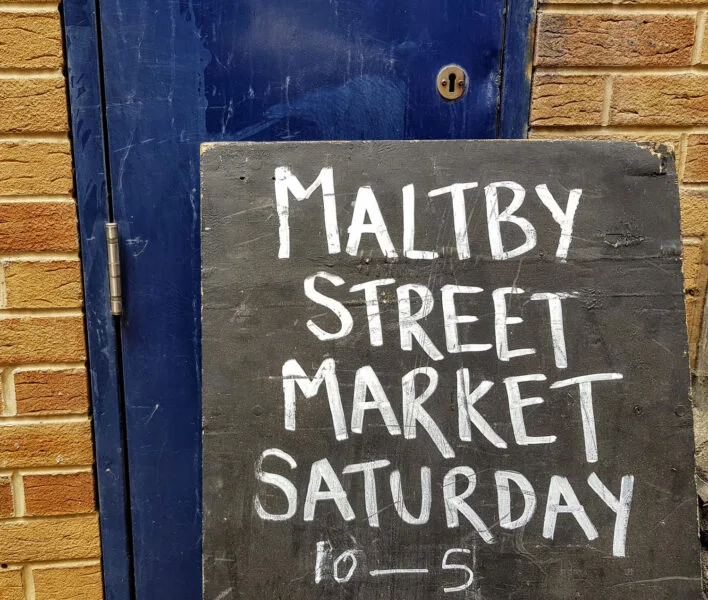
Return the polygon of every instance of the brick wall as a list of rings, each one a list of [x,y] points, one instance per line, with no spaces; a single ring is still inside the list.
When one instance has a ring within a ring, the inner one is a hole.
[[[99,535],[94,493],[93,458],[85,362],[81,282],[76,218],[63,67],[61,24],[56,1],[37,2],[0,0],[0,600],[95,600],[102,598]]]
[[[708,268],[708,252],[703,251],[702,244],[708,237],[708,39],[705,34],[708,0],[648,0],[601,2],[594,0],[541,0],[539,7],[533,83],[530,138],[614,139],[664,142],[675,148],[681,191],[685,284],[689,341],[693,365],[700,335]]]

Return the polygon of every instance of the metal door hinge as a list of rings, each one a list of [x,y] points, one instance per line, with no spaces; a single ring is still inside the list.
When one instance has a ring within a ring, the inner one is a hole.
[[[120,267],[118,227],[116,223],[110,222],[105,224],[105,228],[107,249],[109,285],[111,312],[114,316],[120,316],[122,312],[121,270]]]

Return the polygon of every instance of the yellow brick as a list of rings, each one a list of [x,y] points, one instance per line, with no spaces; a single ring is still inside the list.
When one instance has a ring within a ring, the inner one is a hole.
[[[6,308],[47,308],[80,307],[82,303],[81,270],[79,261],[6,261],[2,262],[5,279],[5,284],[7,300]]]
[[[0,468],[10,468],[66,465],[88,465],[93,463],[92,441],[90,422],[47,423],[16,425],[0,425]]]
[[[667,125],[671,126],[694,125],[701,125],[708,122],[708,74],[686,74],[664,75],[635,75],[617,76],[614,81],[610,111],[610,125]]]
[[[66,95],[63,76],[55,78],[23,79],[0,79],[0,131],[16,133],[33,132],[67,132],[68,126]]]
[[[540,66],[678,66],[690,65],[695,32],[695,21],[694,16],[649,14],[643,15],[615,13],[597,14],[570,13],[566,14],[543,14],[539,15],[535,63]]]
[[[0,196],[27,195],[60,195],[71,194],[73,189],[73,178],[70,145],[68,141],[55,143],[36,143],[0,142]]]
[[[686,323],[690,334],[690,329],[691,325],[695,312],[695,298],[686,293],[685,297],[686,317]]]
[[[10,477],[4,477],[0,477],[0,518],[6,518],[14,516],[14,504]]]
[[[689,183],[699,183],[708,182],[708,135],[690,135],[688,138],[686,162],[683,181]]]
[[[701,320],[700,320],[703,304],[703,294],[698,294],[694,296],[690,294],[685,294],[686,317],[690,362],[691,366],[695,364],[696,352],[700,338]]]
[[[36,414],[52,414],[73,413],[84,414],[88,412],[88,394],[86,369],[40,370],[29,370],[17,371],[13,374],[17,415]]]
[[[683,263],[684,285],[684,289],[689,290],[693,290],[697,289],[701,258],[701,247],[696,245],[684,245],[683,250]]]
[[[682,234],[686,236],[691,236],[700,237],[708,235],[708,190],[701,191],[682,189],[680,194],[681,200],[681,212]]]
[[[40,362],[81,362],[86,359],[83,326],[83,320],[80,315],[75,317],[26,317],[0,318],[0,364],[32,364]]]
[[[604,78],[599,76],[569,76],[545,74],[539,74],[534,77],[532,95],[531,126],[566,125],[601,125],[604,91]]]
[[[62,473],[54,474],[26,474],[23,478],[25,503],[26,515],[51,515],[85,513],[95,512],[95,507],[93,472],[81,472],[67,474]]]
[[[34,569],[35,600],[99,600],[103,599],[102,588],[102,576],[100,564],[94,566],[67,568]]]
[[[0,600],[24,600],[25,596],[23,588],[21,573],[20,569],[14,569],[10,570],[6,569],[2,569],[0,572]]]
[[[550,140],[557,139],[594,140],[621,141],[627,141],[648,144],[656,144],[665,146],[668,150],[674,153],[676,164],[680,163],[680,135],[657,132],[644,132],[618,133],[609,128],[604,128],[595,132],[579,132],[558,127],[536,127],[529,130],[529,139],[546,139]]]
[[[49,13],[0,12],[0,68],[34,68],[59,69],[62,65],[62,41],[61,24],[58,11]]]
[[[76,517],[32,519],[24,521],[0,521],[0,559],[7,563],[20,563],[32,561],[55,561],[93,559],[100,555],[98,520],[96,514]]]
[[[659,144],[664,145],[676,154],[680,148],[680,136],[676,134],[657,132],[652,131],[644,132],[634,132],[630,133],[622,132],[616,132],[609,128],[605,128],[590,132],[581,132],[570,130],[560,127],[534,127],[529,132],[529,138],[534,139],[565,139],[590,140],[628,141],[640,143]]]
[[[73,251],[78,249],[78,237],[75,207],[73,203],[59,202],[0,202],[0,252],[6,252],[61,251]]]
[[[611,0],[612,4],[626,5],[645,4],[663,5],[669,7],[673,5],[694,4],[705,4],[705,0]],[[557,4],[561,3],[566,4],[582,4],[586,5],[601,4],[609,4],[609,0],[539,0],[539,4]]]
[[[701,321],[705,290],[702,285],[701,271],[702,247],[697,245],[683,245],[683,267],[687,330],[691,364],[695,359],[697,347],[701,332]]]

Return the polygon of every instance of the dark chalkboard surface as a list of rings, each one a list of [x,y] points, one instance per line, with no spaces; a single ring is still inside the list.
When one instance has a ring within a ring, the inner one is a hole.
[[[204,599],[418,599],[557,600],[699,599],[700,577],[677,188],[673,157],[663,151],[625,142],[396,142],[234,143],[205,144],[202,154]]]

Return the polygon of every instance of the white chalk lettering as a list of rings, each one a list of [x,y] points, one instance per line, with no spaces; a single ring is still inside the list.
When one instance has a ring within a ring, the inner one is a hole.
[[[468,549],[453,548],[446,551],[443,557],[441,568],[444,570],[461,570],[467,574],[467,579],[463,584],[456,586],[443,587],[443,592],[448,593],[462,591],[468,588],[473,583],[474,577],[474,573],[467,565],[450,563],[447,561],[452,554],[459,553],[468,555],[472,552]]]
[[[309,379],[303,369],[295,359],[288,360],[282,367],[282,382],[284,397],[284,411],[285,429],[289,431],[296,431],[296,383],[306,398],[314,398],[324,380],[336,439],[343,440],[348,438],[346,422],[344,415],[334,359],[328,358],[323,361],[313,379]]]
[[[497,448],[506,449],[508,444],[497,434],[486,420],[477,410],[474,405],[494,386],[492,381],[482,381],[474,390],[470,392],[470,374],[467,368],[458,369],[456,374],[457,382],[458,428],[460,440],[465,441],[471,441],[472,439],[470,423],[474,424],[487,440]]]
[[[402,379],[402,394],[403,430],[405,439],[416,439],[418,422],[424,428],[444,458],[455,458],[455,453],[442,432],[426,410],[422,406],[434,392],[437,387],[439,378],[436,370],[431,367],[419,367],[405,374]],[[426,388],[420,395],[416,396],[416,390],[415,379],[417,375],[425,375],[428,379],[428,384]]]
[[[499,524],[501,528],[511,530],[523,527],[528,524],[534,514],[537,505],[536,494],[530,482],[520,473],[513,471],[496,471],[495,476],[498,499],[498,506]],[[515,483],[523,495],[524,503],[524,508],[521,515],[515,520],[511,521],[511,499],[510,484],[511,480]]]
[[[490,544],[494,542],[494,537],[486,525],[479,516],[465,501],[474,491],[476,484],[476,475],[473,469],[467,466],[460,466],[452,469],[445,475],[443,483],[443,494],[448,528],[454,528],[459,527],[459,514],[463,515],[475,528],[484,541]],[[462,493],[457,494],[457,475],[467,478],[467,487]]]
[[[340,321],[340,328],[337,332],[331,333],[326,331],[321,328],[310,319],[306,324],[308,328],[318,339],[322,341],[338,339],[345,337],[352,331],[353,325],[353,320],[351,315],[344,305],[338,301],[319,292],[315,288],[315,279],[320,278],[325,279],[335,286],[342,286],[345,282],[341,277],[324,271],[320,271],[313,275],[307,277],[304,281],[304,289],[306,297],[314,302],[331,310]]]
[[[255,475],[257,480],[263,483],[279,488],[283,493],[287,499],[288,507],[285,513],[280,514],[276,514],[266,511],[262,504],[257,494],[254,499],[254,507],[258,516],[263,520],[274,521],[285,521],[293,517],[297,509],[297,489],[290,480],[280,475],[263,471],[262,465],[265,458],[272,456],[276,457],[284,461],[289,465],[291,469],[295,469],[297,464],[293,457],[281,450],[276,448],[272,448],[263,451],[255,466]]]
[[[429,315],[433,309],[434,303],[433,295],[427,287],[417,284],[410,284],[397,287],[397,294],[399,317],[399,329],[401,348],[410,352],[413,347],[412,340],[415,338],[423,350],[434,360],[442,360],[444,357],[420,325],[417,322]],[[421,307],[415,314],[411,314],[411,293],[418,295],[421,300]]]
[[[524,382],[539,381],[545,381],[546,377],[541,374],[532,374],[530,375],[509,377],[504,379],[507,392],[511,422],[517,444],[522,445],[545,444],[550,444],[556,441],[556,435],[546,436],[529,436],[527,433],[523,412],[524,407],[545,403],[542,397],[536,397],[522,398],[520,393],[519,384]]]
[[[415,236],[415,193],[413,184],[409,184],[402,188],[403,204],[403,253],[406,258],[415,259],[431,260],[436,258],[440,255],[435,251],[430,251],[414,250],[415,244],[414,240]]]
[[[371,527],[379,527],[379,523],[376,482],[374,470],[386,467],[390,465],[390,461],[384,459],[349,465],[343,469],[343,474],[363,473],[364,477],[364,484],[365,504],[368,522]]]
[[[534,248],[537,241],[536,232],[532,224],[526,219],[515,215],[516,211],[522,206],[525,196],[525,189],[517,183],[509,181],[491,183],[484,188],[487,208],[487,218],[490,248],[492,256],[495,260],[507,260],[525,253]],[[504,251],[500,225],[503,222],[516,224],[525,236],[525,241],[515,249]],[[504,211],[499,212],[498,188],[506,188],[513,192],[512,201]]]
[[[436,197],[447,193],[451,194],[452,205],[453,209],[453,221],[455,233],[456,247],[459,260],[469,259],[471,255],[469,243],[464,191],[478,187],[478,182],[468,182],[466,183],[458,183],[432,190],[428,194],[429,197]]]
[[[536,350],[533,348],[526,348],[513,350],[509,350],[508,331],[507,327],[511,325],[523,323],[522,317],[509,317],[507,309],[506,298],[507,295],[519,295],[524,293],[523,289],[516,287],[505,287],[497,289],[492,292],[492,296],[495,309],[495,331],[497,355],[500,361],[508,362],[511,358],[535,354]]]
[[[331,568],[329,564],[332,560],[332,547],[330,541],[319,541],[316,545],[315,579],[315,583],[318,584],[322,582],[326,574],[329,572],[331,573]]]
[[[307,200],[320,185],[322,189],[325,227],[329,254],[335,254],[341,252],[337,219],[333,177],[333,171],[331,167],[323,168],[313,183],[306,190],[298,179],[293,175],[288,167],[282,166],[275,169],[275,184],[276,208],[279,219],[279,239],[280,243],[278,258],[290,258],[289,197],[289,191],[297,201]]]
[[[538,196],[546,208],[550,211],[553,218],[561,227],[561,232],[555,256],[565,263],[572,238],[572,234],[575,215],[583,189],[571,189],[569,195],[565,211],[562,210],[549,190],[546,184],[539,184],[535,189]]]
[[[348,500],[347,495],[327,458],[312,463],[306,498],[303,507],[303,521],[313,521],[317,502],[331,500],[335,502],[344,520],[350,521],[355,519],[355,514]],[[325,491],[321,489],[323,483],[328,487]]]
[[[390,475],[390,486],[393,502],[397,512],[400,517],[405,523],[413,525],[423,525],[427,523],[429,519],[431,510],[432,498],[431,469],[426,466],[420,468],[421,492],[421,509],[418,517],[414,517],[408,510],[404,501],[401,480],[401,475],[399,470],[392,471]]]
[[[394,284],[396,279],[380,279],[378,280],[373,280],[352,286],[349,291],[353,293],[363,290],[365,297],[370,343],[373,346],[383,346],[382,327],[378,297],[378,287]]]
[[[364,415],[366,410],[378,410],[381,415],[390,435],[401,435],[401,430],[395,415],[381,384],[371,366],[364,366],[357,370],[355,377],[351,423],[351,432],[362,434]],[[372,401],[367,401],[368,391],[372,396]]]
[[[549,389],[556,389],[578,384],[579,391],[581,414],[585,444],[585,448],[586,458],[589,463],[594,463],[598,461],[598,448],[594,412],[592,392],[592,382],[619,380],[623,379],[623,375],[618,373],[598,373],[566,379],[553,383]]]
[[[588,478],[588,483],[593,490],[616,515],[615,522],[613,542],[613,555],[619,557],[626,557],[626,542],[630,511],[633,493],[634,479],[632,475],[622,476],[619,499],[614,496],[608,488],[604,485],[596,474],[592,473]]]
[[[550,326],[555,363],[558,368],[567,368],[567,353],[565,341],[563,317],[561,300],[573,296],[569,294],[557,293],[536,293],[531,295],[531,301],[547,300],[549,309]]]
[[[460,344],[457,325],[461,323],[473,323],[479,321],[478,317],[470,315],[458,315],[456,310],[454,298],[456,294],[476,294],[482,292],[482,288],[470,286],[446,285],[441,288],[442,304],[447,351],[450,353],[473,352],[479,352],[488,350],[492,348],[492,344],[487,343],[481,344]]]
[[[585,534],[588,540],[592,541],[598,537],[598,532],[590,520],[584,508],[579,501],[567,478],[559,476],[553,476],[550,481],[543,529],[543,536],[548,539],[554,538],[558,513],[568,513],[573,515]],[[561,505],[561,497],[566,503]]]
[[[375,234],[382,253],[386,258],[398,258],[375,196],[371,187],[367,186],[361,186],[358,191],[353,212],[351,225],[348,229],[349,236],[345,252],[355,257],[358,253],[362,234]],[[368,214],[369,223],[365,223]]]
[[[357,554],[361,551],[351,550],[347,550],[334,560],[332,569],[334,580],[339,583],[345,583],[350,581],[358,565]],[[340,564],[348,560],[350,564],[349,568],[343,576],[340,575]]]

